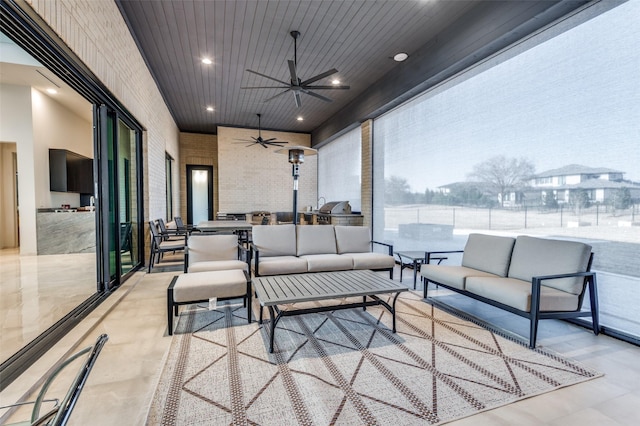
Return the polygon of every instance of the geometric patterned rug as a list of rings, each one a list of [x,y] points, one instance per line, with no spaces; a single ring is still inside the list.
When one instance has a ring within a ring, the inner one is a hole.
[[[247,325],[246,312],[241,303],[221,305],[214,310],[194,305],[181,312],[162,374],[148,414],[147,425],[238,425],[242,424],[283,425],[369,425],[373,424],[418,425],[443,423],[597,377],[601,374],[544,349],[530,349],[524,344],[443,311],[422,301],[419,295],[404,291],[397,301],[397,334],[390,330],[390,314],[383,308],[351,309],[281,318],[276,331],[273,355],[268,352],[268,332],[256,322]]]

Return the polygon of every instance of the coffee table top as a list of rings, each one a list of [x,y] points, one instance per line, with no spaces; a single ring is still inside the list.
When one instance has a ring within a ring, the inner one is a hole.
[[[378,273],[367,270],[358,270],[354,271],[345,271],[299,274],[256,277],[253,282],[261,306],[271,306],[283,304],[339,298],[401,292],[406,291],[407,287],[385,277]]]

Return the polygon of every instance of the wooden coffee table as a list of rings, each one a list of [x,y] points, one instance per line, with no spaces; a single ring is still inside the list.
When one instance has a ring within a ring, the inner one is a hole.
[[[260,304],[260,321],[262,325],[262,311],[264,307],[268,308],[270,315],[270,342],[269,351],[273,353],[273,347],[275,328],[281,317],[361,307],[365,310],[367,306],[380,305],[384,306],[392,315],[393,332],[396,332],[395,304],[400,292],[407,290],[406,286],[402,286],[379,273],[366,270],[346,271],[255,277],[252,282]],[[362,297],[362,302],[357,302],[335,305],[307,308],[280,310],[277,305],[282,305],[303,302],[347,298],[345,297]],[[379,294],[396,293],[391,304],[379,298]]]

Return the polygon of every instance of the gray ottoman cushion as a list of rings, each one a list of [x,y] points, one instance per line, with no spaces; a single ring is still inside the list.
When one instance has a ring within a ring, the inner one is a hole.
[[[216,297],[223,298],[240,297],[246,295],[247,291],[247,279],[242,270],[237,269],[235,270],[198,272],[183,274],[178,277],[173,289],[173,297],[175,302],[180,303],[184,302],[204,300]]]

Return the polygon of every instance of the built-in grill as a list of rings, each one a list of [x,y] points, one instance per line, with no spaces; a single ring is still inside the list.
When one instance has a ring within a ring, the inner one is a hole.
[[[333,201],[325,204],[318,209],[317,220],[317,224],[332,224],[332,219],[333,215],[340,215],[351,214],[351,207],[348,201]]]

